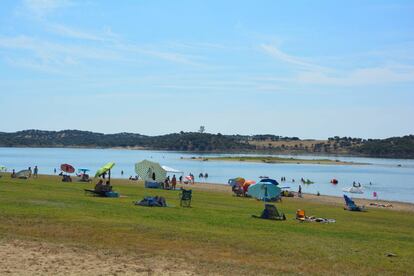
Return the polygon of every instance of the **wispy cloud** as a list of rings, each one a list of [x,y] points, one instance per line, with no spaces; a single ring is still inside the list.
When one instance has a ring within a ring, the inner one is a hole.
[[[313,71],[316,70],[320,71],[322,70],[326,71],[328,69],[324,67],[310,62],[302,58],[291,55],[281,50],[277,47],[273,45],[265,44],[263,44],[259,46],[265,53],[278,60],[288,64],[291,64],[298,67],[300,69],[305,70],[309,70]]]
[[[284,52],[275,46],[266,44],[259,45],[265,53],[278,60],[293,66],[293,75],[285,78],[273,78],[274,83],[283,82],[299,83],[320,85],[353,86],[381,84],[404,82],[414,82],[414,66],[397,63],[389,63],[381,65],[368,67],[360,67],[354,66],[354,68],[342,69],[338,66],[331,65],[330,67],[321,66],[299,57]],[[359,55],[359,59],[367,58],[373,54],[371,52],[364,55]],[[330,60],[341,60],[343,57],[337,57],[334,59],[330,56]],[[376,52],[377,55],[381,52]],[[389,59],[388,54],[386,59]]]
[[[308,84],[329,85],[347,86],[368,85],[407,82],[414,82],[414,66],[398,65],[360,68],[334,75],[330,75],[320,72],[304,72],[297,75],[295,79],[296,81]]]
[[[90,60],[105,62],[116,62],[120,65],[131,64],[141,62],[144,56],[149,63],[153,59],[190,66],[203,66],[200,62],[201,58],[193,55],[159,49],[154,46],[133,44],[124,42],[120,40],[111,40],[103,36],[101,37],[86,33],[81,32],[77,33],[69,32],[69,37],[77,36],[78,38],[93,42],[91,43],[79,43],[57,42],[28,36],[0,37],[0,48],[8,50],[12,53],[17,53],[22,50],[25,55],[26,63],[20,58],[13,61],[13,55],[9,55],[7,62],[14,66],[20,66],[32,69],[42,69],[46,67],[50,68],[59,67],[63,70],[69,70],[70,66],[79,65],[87,65]],[[38,66],[34,65],[38,62]],[[52,72],[55,70],[48,70]]]
[[[21,66],[32,69],[40,68],[41,69],[48,68],[49,71],[57,71],[59,67],[78,65],[87,60],[120,60],[124,57],[115,51],[93,46],[70,44],[64,44],[47,41],[27,36],[17,36],[13,37],[0,37],[0,48],[12,51],[12,53],[16,53],[18,51],[23,51],[25,55],[24,59],[20,56],[17,58],[13,58],[13,54],[8,56],[7,61],[14,66]]]
[[[61,8],[67,7],[73,4],[73,2],[68,0],[24,0],[22,4],[23,4],[21,8],[25,11],[36,17],[41,18]]]
[[[50,31],[64,37],[66,37],[84,40],[100,41],[105,40],[103,37],[94,34],[79,30],[74,29],[64,25],[58,24],[48,24],[47,27]]]
[[[11,50],[23,50],[27,52],[27,63],[17,59],[13,61],[13,57],[8,57],[7,62],[15,66],[21,66],[32,69],[65,65],[86,64],[88,59],[93,59],[103,61],[112,61],[117,60],[120,65],[127,63],[130,64],[145,59],[145,62],[151,62],[151,60],[161,60],[167,62],[191,66],[201,66],[200,57],[189,53],[196,51],[192,49],[181,50],[179,46],[171,47],[171,43],[167,42],[162,44],[153,45],[149,43],[144,44],[140,44],[125,40],[119,35],[113,32],[110,27],[105,27],[100,30],[85,30],[81,28],[75,28],[66,24],[51,22],[49,15],[60,9],[64,9],[75,4],[74,0],[23,0],[17,11],[19,16],[29,20],[48,33],[41,38],[28,35],[0,37],[0,48],[5,48]],[[211,44],[206,44],[198,47],[212,47],[217,45]],[[39,66],[35,66],[37,61]],[[65,38],[65,41],[59,38]]]

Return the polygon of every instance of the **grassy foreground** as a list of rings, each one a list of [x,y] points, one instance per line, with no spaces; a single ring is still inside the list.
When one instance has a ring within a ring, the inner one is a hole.
[[[283,222],[269,221],[251,218],[251,214],[260,214],[263,204],[253,199],[231,197],[229,193],[199,190],[195,186],[192,208],[179,208],[178,191],[169,191],[145,189],[140,183],[123,180],[114,180],[113,184],[116,190],[126,197],[112,199],[85,196],[82,189],[92,187],[92,184],[70,183],[61,183],[59,177],[41,176],[37,179],[17,180],[5,176],[0,179],[0,237],[4,240],[11,239],[36,240],[82,247],[94,250],[107,249],[128,254],[145,254],[149,256],[166,256],[183,258],[196,269],[195,273],[200,274],[216,273],[221,274],[329,274],[368,275],[381,274],[408,275],[414,271],[414,213],[375,209],[362,213],[344,211],[340,206],[328,206],[297,199],[286,199],[277,205],[287,216],[288,220]],[[169,208],[151,208],[134,206],[132,202],[146,195],[160,195],[166,197]],[[294,220],[294,214],[297,208],[305,209],[308,215],[337,219],[335,224],[300,223]],[[395,253],[396,257],[387,257],[386,253]]]
[[[209,157],[207,158],[203,157],[199,157],[195,160],[210,161],[208,160],[221,161],[227,161],[244,162],[267,163],[274,163],[281,164],[285,163],[290,164],[310,164],[333,165],[365,165],[365,163],[361,163],[342,161],[338,160],[322,159],[310,159],[288,158],[283,157],[263,156],[226,156],[222,157]]]

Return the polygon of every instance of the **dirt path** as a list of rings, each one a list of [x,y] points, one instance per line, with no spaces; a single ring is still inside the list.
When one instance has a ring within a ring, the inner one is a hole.
[[[182,260],[175,260],[163,258],[158,256],[154,257],[150,256],[129,256],[116,254],[106,251],[101,251],[95,252],[75,247],[70,247],[39,242],[14,240],[0,240],[0,275],[196,275],[191,267]]]

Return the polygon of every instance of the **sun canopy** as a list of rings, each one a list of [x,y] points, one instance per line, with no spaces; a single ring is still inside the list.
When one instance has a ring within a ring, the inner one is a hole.
[[[153,162],[146,160],[141,161],[135,164],[135,171],[142,179],[146,181],[148,180],[152,181],[153,180],[153,176],[155,176],[155,181],[160,182],[164,182],[167,172],[159,163]]]
[[[164,165],[160,166],[168,173],[178,173],[183,174],[183,171],[180,171],[170,167]]]
[[[95,177],[98,177],[102,175],[112,169],[115,165],[115,163],[114,162],[110,162],[106,164],[102,167],[96,172]]]
[[[89,171],[91,171],[89,169],[85,168],[79,168],[78,171],[78,173],[84,173],[84,174]]]

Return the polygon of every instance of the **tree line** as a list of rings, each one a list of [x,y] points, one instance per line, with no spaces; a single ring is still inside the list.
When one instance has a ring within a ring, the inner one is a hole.
[[[104,148],[115,147],[139,147],[149,149],[182,151],[215,152],[237,152],[256,151],[274,153],[316,153],[339,154],[351,154],[365,156],[399,158],[414,158],[414,134],[401,137],[393,137],[385,139],[366,139],[334,136],[323,142],[314,143],[310,146],[302,145],[302,141],[297,137],[286,137],[268,134],[262,135],[224,135],[219,133],[215,134],[200,132],[183,132],[154,136],[131,133],[106,134],[87,131],[73,130],[52,131],[32,130],[26,130],[10,133],[0,131],[0,146],[5,147],[100,147]],[[292,141],[296,143],[290,147],[283,145],[274,148],[269,142],[268,147],[254,145],[251,141]]]

